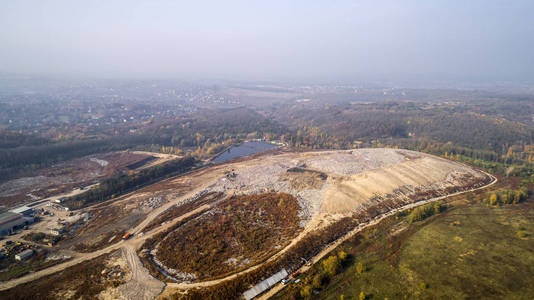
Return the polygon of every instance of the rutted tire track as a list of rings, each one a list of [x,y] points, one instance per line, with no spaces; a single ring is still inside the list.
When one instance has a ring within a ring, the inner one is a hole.
[[[137,255],[134,247],[130,245],[125,245],[122,249],[122,254],[128,263],[132,276],[130,280],[125,284],[118,287],[122,298],[136,300],[147,300],[152,299],[159,295],[163,290],[166,284],[151,276],[146,268],[142,264],[138,256]]]

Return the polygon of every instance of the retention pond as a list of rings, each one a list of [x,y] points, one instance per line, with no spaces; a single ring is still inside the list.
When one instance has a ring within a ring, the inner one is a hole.
[[[278,146],[261,142],[244,142],[243,144],[229,148],[229,149],[218,156],[212,162],[223,162],[240,157],[251,154],[265,151],[270,149],[277,148]]]

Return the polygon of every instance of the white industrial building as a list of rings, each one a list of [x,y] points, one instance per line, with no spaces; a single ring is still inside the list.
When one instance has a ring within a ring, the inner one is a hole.
[[[32,256],[34,252],[33,251],[32,249],[27,249],[15,255],[15,259],[19,261],[25,260],[26,259]]]

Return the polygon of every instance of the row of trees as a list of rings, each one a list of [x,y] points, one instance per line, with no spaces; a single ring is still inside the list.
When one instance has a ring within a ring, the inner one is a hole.
[[[350,258],[345,251],[341,251],[336,255],[331,255],[327,258],[322,261],[321,266],[322,271],[315,275],[312,280],[311,283],[303,287],[299,292],[300,296],[305,299],[311,298],[314,289],[318,290],[327,285],[332,277],[342,271],[350,262],[351,256]]]
[[[106,139],[99,139],[72,141],[66,142],[24,146],[14,148],[0,149],[0,179],[8,179],[13,176],[18,174],[22,171],[30,171],[45,167],[57,162],[92,154],[127,149],[144,143],[143,137],[139,136],[129,136],[125,137],[118,137]]]
[[[35,146],[50,143],[50,141],[44,138],[39,137],[31,135],[25,135],[18,132],[8,131],[4,130],[0,128],[0,149],[16,148],[22,146]]]
[[[513,190],[503,190],[495,192],[492,192],[489,196],[485,201],[487,204],[495,206],[495,205],[514,204],[520,203],[528,198],[528,189],[524,188]]]
[[[433,215],[438,214],[445,210],[446,208],[447,207],[437,202],[433,203],[431,203],[421,206],[414,208],[408,216],[407,219],[409,223],[413,223],[416,222],[421,221]]]
[[[160,179],[182,173],[191,169],[195,165],[196,161],[191,155],[186,157],[167,162],[162,164],[141,170],[137,173],[129,174],[123,174],[110,178],[106,179],[97,186],[81,194],[72,197],[67,200],[65,205],[73,209],[78,209],[86,206],[92,203],[103,201],[117,196],[121,194],[135,189]]]

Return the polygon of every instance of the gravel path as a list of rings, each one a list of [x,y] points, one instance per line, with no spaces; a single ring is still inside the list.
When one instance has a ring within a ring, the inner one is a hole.
[[[159,295],[163,290],[166,284],[151,276],[146,268],[145,269],[136,253],[135,248],[130,245],[125,245],[122,249],[122,254],[126,260],[130,269],[132,276],[130,280],[126,284],[119,286],[119,290],[123,299],[140,300],[147,300],[152,299]]]

